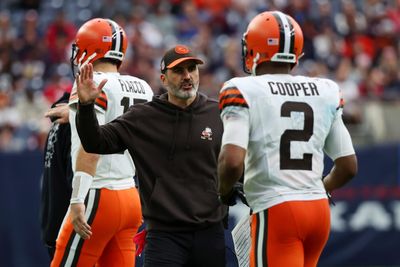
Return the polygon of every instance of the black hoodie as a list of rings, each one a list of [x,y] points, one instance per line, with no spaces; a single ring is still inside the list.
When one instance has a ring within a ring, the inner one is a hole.
[[[218,102],[207,98],[204,94],[198,93],[194,102],[188,107],[184,109],[174,105],[167,100],[167,94],[153,97],[152,101],[147,103],[134,105],[124,114],[115,120],[99,128],[94,111],[93,105],[80,105],[76,118],[77,128],[82,144],[87,152],[102,154],[109,154],[123,151],[128,149],[133,158],[137,171],[143,214],[149,230],[178,231],[188,231],[205,227],[213,223],[221,222],[226,213],[226,208],[219,203],[217,196],[217,161],[220,150],[223,127],[219,114]]]
[[[44,164],[41,188],[42,192],[41,217],[41,232],[42,238],[45,244],[51,247],[55,247],[56,239],[61,225],[69,206],[72,189],[72,183],[73,175],[70,151],[71,147],[71,131],[69,123],[60,124],[53,122],[58,118],[51,118],[52,124],[51,128],[48,134],[44,151]],[[64,93],[62,97],[55,102],[52,106],[53,107],[60,103],[68,103],[70,93]]]

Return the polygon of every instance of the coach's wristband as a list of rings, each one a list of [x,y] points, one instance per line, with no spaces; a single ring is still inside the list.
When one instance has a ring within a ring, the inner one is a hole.
[[[72,192],[70,202],[70,204],[79,203],[84,203],[84,201],[89,190],[93,180],[93,176],[92,176],[85,172],[80,171],[76,171],[73,178],[72,188]]]

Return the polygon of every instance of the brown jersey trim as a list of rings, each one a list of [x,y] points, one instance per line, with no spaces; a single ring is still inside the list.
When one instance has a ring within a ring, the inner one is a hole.
[[[219,97],[219,109],[222,111],[225,107],[232,106],[242,106],[240,107],[248,108],[248,104],[247,103],[240,91],[235,87],[231,87],[221,92],[221,93]]]

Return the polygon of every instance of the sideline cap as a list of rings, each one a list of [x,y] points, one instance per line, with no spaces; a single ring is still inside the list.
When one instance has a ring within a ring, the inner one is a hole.
[[[196,61],[197,64],[203,64],[204,62],[193,54],[192,52],[187,46],[183,45],[176,45],[176,46],[168,50],[164,55],[161,61],[160,68],[161,66],[161,71],[163,74],[166,70],[166,69],[175,67],[178,64],[187,60],[192,60]]]

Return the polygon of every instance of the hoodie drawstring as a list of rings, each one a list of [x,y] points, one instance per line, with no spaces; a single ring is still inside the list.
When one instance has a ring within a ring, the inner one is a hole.
[[[175,113],[175,122],[172,130],[173,132],[172,141],[170,150],[168,158],[170,160],[172,160],[174,156],[176,144],[177,129],[179,125],[179,110],[176,110]]]
[[[170,149],[168,157],[169,160],[172,160],[174,157],[176,146],[176,141],[180,118],[180,111],[176,109],[175,114],[175,120],[174,125],[172,130],[173,132],[172,140]],[[185,144],[185,148],[186,150],[190,150],[191,148],[190,144],[191,140],[193,119],[193,112],[190,108],[189,113],[189,121],[186,139]]]
[[[189,118],[189,123],[187,135],[186,139],[185,148],[186,150],[190,150],[191,146],[190,145],[191,137],[192,125],[193,117],[193,113],[192,109],[190,109]]]

